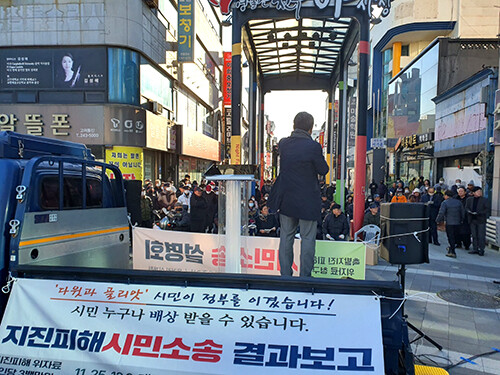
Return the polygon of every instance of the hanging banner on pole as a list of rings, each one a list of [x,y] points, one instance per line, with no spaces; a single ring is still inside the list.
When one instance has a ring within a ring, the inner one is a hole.
[[[202,287],[53,280],[16,279],[0,329],[0,354],[4,374],[99,375],[128,374],[132,375],[197,374],[255,374],[257,365],[259,374],[317,374],[326,370],[338,374],[383,374],[384,370],[380,302],[378,296],[251,289],[240,289],[208,286]]]
[[[223,55],[224,60],[223,71],[223,78],[222,82],[223,88],[223,106],[231,106],[231,102],[232,80],[232,52],[224,52]]]
[[[194,46],[196,38],[195,29],[195,4],[194,0],[179,0],[178,19],[178,62],[194,62]]]

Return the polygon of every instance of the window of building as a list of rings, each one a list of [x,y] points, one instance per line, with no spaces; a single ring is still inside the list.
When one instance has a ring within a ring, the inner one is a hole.
[[[173,107],[172,100],[172,81],[153,66],[144,58],[141,58],[140,75],[140,94],[151,101],[155,101],[161,104],[165,108],[172,111]]]
[[[401,56],[409,56],[409,45],[402,45],[401,50]]]
[[[140,101],[139,60],[139,54],[133,51],[119,48],[108,48],[108,69],[109,75],[108,81],[109,95],[108,93],[109,102],[126,104],[139,105]]]

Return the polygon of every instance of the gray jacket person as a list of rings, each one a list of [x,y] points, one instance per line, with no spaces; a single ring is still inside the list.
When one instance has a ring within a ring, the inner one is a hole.
[[[455,248],[457,235],[465,215],[465,211],[462,203],[458,200],[453,198],[454,193],[450,190],[446,190],[444,196],[445,200],[441,204],[436,221],[438,223],[445,221],[446,223],[446,232],[449,244],[448,251],[446,256],[456,258]]]

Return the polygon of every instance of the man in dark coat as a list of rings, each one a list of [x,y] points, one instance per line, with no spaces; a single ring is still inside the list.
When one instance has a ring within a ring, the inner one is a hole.
[[[436,223],[446,222],[446,232],[449,244],[448,251],[446,256],[456,258],[455,250],[457,234],[464,217],[464,209],[460,201],[453,198],[454,192],[449,189],[445,191],[444,197],[445,201],[441,204],[438,215],[436,219]]]
[[[306,112],[299,112],[294,119],[294,129],[290,137],[282,139],[279,143],[278,150],[280,157],[280,173],[273,187],[268,204],[270,208],[279,211],[281,229],[279,251],[280,271],[282,276],[292,276],[293,244],[298,225],[300,227],[301,244],[300,265],[300,276],[310,276],[313,267],[317,226],[317,222],[321,217],[321,202],[318,175],[325,175],[330,170],[323,156],[321,146],[311,138],[312,129],[314,124],[313,116]]]
[[[486,233],[486,222],[489,215],[490,209],[488,200],[482,196],[482,187],[476,186],[473,191],[473,197],[469,197],[466,202],[465,208],[468,215],[468,222],[469,220],[472,236],[473,250],[468,253],[470,254],[477,254],[480,256],[484,256]]]
[[[363,223],[363,226],[368,225],[375,225],[379,227],[380,227],[380,214],[379,209],[380,205],[375,202],[374,202],[370,204],[369,209],[368,207],[369,212],[365,212]]]
[[[388,189],[384,182],[384,180],[381,180],[379,184],[377,189],[377,193],[383,201],[387,199]]]
[[[437,226],[436,219],[443,199],[441,194],[436,194],[434,187],[429,187],[428,192],[421,197],[421,202],[429,205],[429,243],[433,243],[438,246],[440,246],[438,239]]]
[[[464,250],[469,250],[471,243],[471,233],[470,226],[468,220],[468,215],[466,214],[464,218],[463,222],[459,229],[459,234],[457,240],[457,248],[461,248],[463,243]],[[464,186],[462,186],[457,189],[457,195],[456,199],[460,201],[465,211],[465,205],[468,198],[466,190]]]
[[[323,234],[326,239],[337,241],[347,241],[349,232],[349,224],[347,218],[341,211],[341,207],[338,203],[333,203],[331,207],[331,213],[327,215],[323,223]]]
[[[190,214],[191,218],[191,232],[196,232],[203,233],[205,229],[206,225],[205,226],[208,210],[208,204],[206,200],[202,195],[202,190],[198,187],[196,187],[190,199],[190,206],[191,210]]]

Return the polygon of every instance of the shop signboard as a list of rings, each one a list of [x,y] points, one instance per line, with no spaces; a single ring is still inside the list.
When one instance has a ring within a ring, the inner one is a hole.
[[[194,0],[179,0],[178,17],[178,62],[194,62],[194,47],[196,38],[195,29],[195,4]]]
[[[230,157],[231,145],[232,123],[231,110],[232,112],[231,107],[225,107],[224,110],[224,114],[223,118],[224,122],[224,141],[226,158],[229,159]]]
[[[104,140],[103,122],[104,106],[50,105],[0,105],[0,131],[12,131],[20,133],[47,137],[91,145],[96,144],[103,144]]]
[[[129,180],[142,180],[143,174],[143,149],[136,147],[114,146],[111,148],[106,148],[106,163],[114,165],[119,168],[122,173],[124,179]],[[110,171],[110,178],[114,178],[113,174]]]
[[[500,89],[495,91],[495,101],[494,120],[494,139],[495,145],[500,145]]]
[[[182,126],[182,155],[191,156],[198,158],[216,161],[219,161],[219,145],[217,141],[209,137],[186,126]]]
[[[135,146],[144,147],[146,144],[146,112],[144,109],[130,106],[113,105],[104,107],[104,143],[107,145],[112,145]]]
[[[347,155],[349,159],[347,166],[350,167],[354,167],[355,142],[356,136],[357,114],[356,108],[357,106],[357,97],[351,96],[348,102],[348,117],[347,121],[348,129]]]
[[[135,374],[162,375],[168,373],[211,374],[255,374],[258,367],[258,374],[312,374],[326,372],[342,374],[384,374],[384,351],[382,337],[380,297],[372,295],[358,295],[249,288],[245,289],[208,285],[204,287],[59,280],[20,279],[14,281],[8,304],[0,326],[0,353],[4,373],[40,373],[57,375],[118,374]]]
[[[254,10],[258,8],[268,8],[290,12],[293,11],[297,20],[301,18],[301,11],[302,7],[314,7],[321,10],[329,6],[333,8],[332,17],[339,20],[342,14],[342,8],[349,6],[359,9],[366,12],[369,18],[372,18],[372,10],[374,6],[381,10],[381,15],[385,17],[389,14],[392,0],[316,0],[304,2],[295,0],[284,2],[278,1],[274,2],[270,2],[263,0],[212,0],[211,3],[220,6],[222,14],[226,15],[230,14],[231,10],[238,10],[241,12],[248,10]]]
[[[75,47],[73,48],[27,48],[3,49],[0,58],[0,89],[14,90],[25,89],[37,89],[80,90],[84,89],[101,90],[106,89],[107,74],[106,51],[105,47]]]
[[[167,150],[168,132],[168,128],[169,120],[161,116],[156,115],[146,110],[146,147],[148,148],[165,151]]]
[[[223,68],[223,106],[230,106],[231,104],[232,77],[232,71],[231,67],[232,61],[232,52],[223,52],[223,59],[224,63]]]
[[[133,268],[144,270],[179,271],[194,272],[224,272],[225,258],[224,235],[164,231],[142,228],[134,228],[133,239]],[[322,278],[348,278],[364,280],[365,276],[365,245],[359,242],[337,241],[316,241],[315,263],[312,276]],[[279,243],[279,238],[267,237],[243,236],[241,259],[242,272],[250,274],[280,275],[278,255]],[[294,256],[293,273],[298,277],[300,266],[300,240],[294,240]]]

